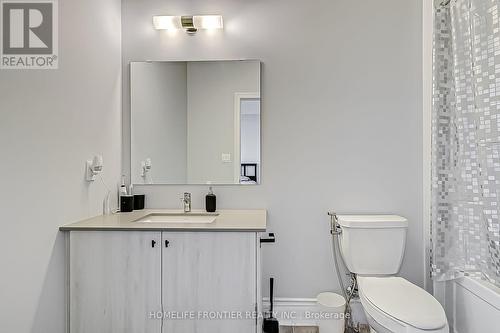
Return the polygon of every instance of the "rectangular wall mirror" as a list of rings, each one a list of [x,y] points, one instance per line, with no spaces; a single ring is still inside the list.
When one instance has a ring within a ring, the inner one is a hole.
[[[131,111],[131,178],[133,184],[259,184],[261,165],[261,130],[260,61],[252,60],[237,60],[233,61],[219,61],[131,62],[130,67]]]

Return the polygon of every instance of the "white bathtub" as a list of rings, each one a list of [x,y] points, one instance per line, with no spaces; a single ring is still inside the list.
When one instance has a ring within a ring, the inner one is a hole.
[[[434,284],[434,293],[436,297],[442,304],[446,311],[450,328],[450,333],[493,333],[500,332],[500,288],[497,287],[487,282],[477,280],[467,277],[456,280],[445,282],[438,282]]]

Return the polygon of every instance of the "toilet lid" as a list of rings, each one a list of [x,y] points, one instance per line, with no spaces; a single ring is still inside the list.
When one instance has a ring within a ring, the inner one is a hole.
[[[400,277],[358,277],[359,290],[372,305],[388,315],[396,319],[414,327],[425,330],[439,329],[445,326],[447,322],[445,313],[439,302],[430,294],[421,288]]]

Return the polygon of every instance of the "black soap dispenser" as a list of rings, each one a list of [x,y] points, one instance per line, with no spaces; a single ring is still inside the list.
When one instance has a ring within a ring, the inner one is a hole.
[[[213,192],[212,187],[209,187],[209,192],[206,196],[206,211],[209,212],[215,212],[216,210],[216,196]]]

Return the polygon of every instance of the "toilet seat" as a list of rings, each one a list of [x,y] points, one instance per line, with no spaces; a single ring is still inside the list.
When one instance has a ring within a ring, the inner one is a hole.
[[[449,331],[445,313],[439,302],[431,295],[424,290],[404,279],[399,277],[364,277],[358,276],[359,293],[362,304],[369,318],[375,321],[378,331],[393,332],[428,332],[436,333]]]

